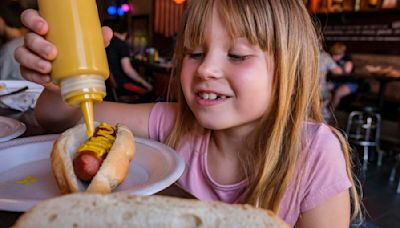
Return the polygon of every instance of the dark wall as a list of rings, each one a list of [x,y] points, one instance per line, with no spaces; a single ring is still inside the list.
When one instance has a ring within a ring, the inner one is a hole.
[[[320,24],[326,46],[327,48],[335,42],[344,42],[348,47],[348,51],[352,53],[390,54],[395,55],[400,55],[400,10],[387,10],[385,11],[354,12],[323,14],[317,14],[315,20]]]

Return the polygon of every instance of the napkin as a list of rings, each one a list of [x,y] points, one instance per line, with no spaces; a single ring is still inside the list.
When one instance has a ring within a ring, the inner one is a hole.
[[[4,107],[5,107],[20,111],[25,111],[29,109],[30,108],[35,108],[37,99],[39,97],[40,93],[41,92],[35,91],[28,91],[30,90],[16,94],[7,96],[0,98],[0,104]]]

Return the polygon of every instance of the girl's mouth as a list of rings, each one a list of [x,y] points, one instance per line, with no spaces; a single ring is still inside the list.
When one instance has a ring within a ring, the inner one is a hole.
[[[207,100],[224,100],[228,98],[230,98],[230,96],[219,94],[211,92],[199,92],[196,94],[200,99]]]
[[[196,101],[198,105],[207,107],[216,105],[224,103],[230,98],[232,97],[227,95],[222,94],[218,94],[214,92],[204,91],[196,93]]]

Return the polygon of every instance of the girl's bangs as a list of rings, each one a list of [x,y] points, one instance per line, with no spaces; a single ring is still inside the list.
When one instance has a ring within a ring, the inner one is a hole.
[[[185,24],[183,30],[183,44],[184,50],[191,50],[205,43],[205,31],[208,23],[211,17],[212,17],[213,1],[195,1],[190,4],[190,6],[187,10],[187,16]]]
[[[190,12],[186,22],[183,37],[185,50],[190,50],[203,45],[205,42],[205,34],[207,25],[212,19],[212,15],[214,8],[218,11],[220,18],[225,25],[228,34],[232,39],[240,37],[244,37],[253,45],[259,45],[261,49],[269,51],[273,40],[273,27],[271,23],[270,17],[267,12],[262,11],[263,7],[254,4],[250,5],[246,0],[213,0],[209,1],[196,1],[191,4]]]

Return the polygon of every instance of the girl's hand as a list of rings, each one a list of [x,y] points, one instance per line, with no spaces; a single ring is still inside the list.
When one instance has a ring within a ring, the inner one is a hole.
[[[57,48],[51,43],[47,41],[44,37],[48,32],[48,24],[39,14],[37,10],[27,9],[21,15],[21,22],[31,31],[24,36],[24,45],[16,49],[15,54],[15,58],[20,64],[21,74],[25,79],[44,86],[49,89],[54,89],[58,87],[51,82],[50,73],[52,69],[51,61],[53,61],[57,56]],[[105,47],[106,45],[107,47],[112,37],[112,33],[111,29],[107,27],[103,27],[102,29]]]

